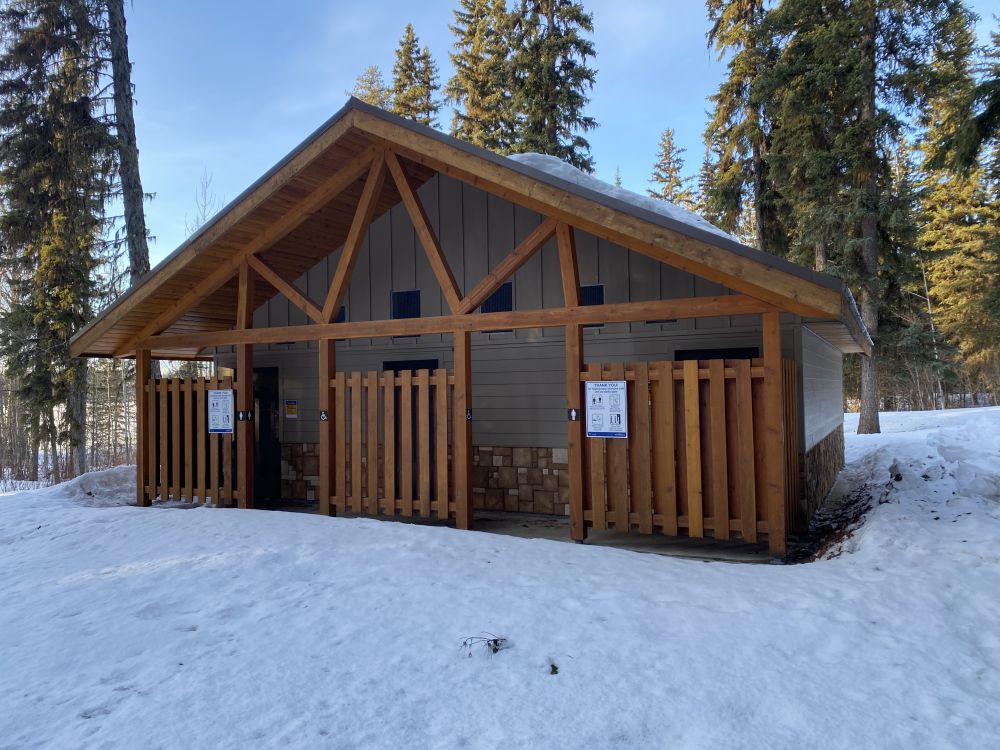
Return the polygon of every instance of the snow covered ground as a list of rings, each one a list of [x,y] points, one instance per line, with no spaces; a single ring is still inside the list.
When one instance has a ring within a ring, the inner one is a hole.
[[[300,748],[759,748],[996,748],[1000,739],[1000,409],[885,415],[883,436],[848,436],[848,460],[839,491],[868,483],[884,499],[836,557],[809,564],[783,566],[706,563],[609,549],[401,524],[260,511],[128,507],[134,482],[127,468],[97,473],[62,486],[0,497],[0,748],[231,748],[288,746]],[[460,648],[463,637],[489,632],[510,639],[498,654]]]

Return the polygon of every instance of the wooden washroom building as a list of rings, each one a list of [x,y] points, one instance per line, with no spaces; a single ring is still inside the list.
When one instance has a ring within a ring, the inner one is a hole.
[[[589,528],[762,541],[781,556],[789,532],[803,527],[843,466],[842,354],[870,353],[872,345],[848,289],[838,280],[745,246],[700,218],[675,206],[614,188],[541,154],[499,156],[351,99],[343,108],[72,339],[75,356],[136,358],[139,506],[166,498],[252,508],[256,498],[315,500],[321,512],[446,519],[471,529],[477,508],[568,515],[572,537],[583,540]],[[151,380],[152,359],[212,359],[219,365],[213,378]],[[596,436],[597,400],[585,396],[618,387],[627,437]]]

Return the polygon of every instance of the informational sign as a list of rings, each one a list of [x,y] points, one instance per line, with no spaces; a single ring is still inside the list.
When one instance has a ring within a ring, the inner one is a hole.
[[[298,404],[298,400],[284,400],[284,413],[285,419],[299,419]]]
[[[232,434],[234,421],[234,392],[230,390],[208,390],[208,429],[210,434]]]
[[[628,438],[626,381],[587,381],[586,386],[586,423],[587,437],[602,438]]]

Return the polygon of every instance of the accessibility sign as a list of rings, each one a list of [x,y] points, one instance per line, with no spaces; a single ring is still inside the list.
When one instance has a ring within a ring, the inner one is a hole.
[[[587,381],[586,386],[586,423],[587,437],[602,438],[628,438],[626,381]]]

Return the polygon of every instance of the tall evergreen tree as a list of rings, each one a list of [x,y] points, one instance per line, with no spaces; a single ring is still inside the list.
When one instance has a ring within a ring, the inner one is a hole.
[[[597,128],[596,119],[584,113],[597,72],[586,63],[595,56],[594,44],[584,35],[593,33],[592,17],[577,0],[522,0],[514,15],[512,25],[514,100],[520,119],[518,133],[512,148],[513,152],[537,152],[553,155],[586,172],[592,172],[594,166],[589,144],[582,134]]]
[[[427,47],[419,49],[419,41],[413,30],[412,23],[407,25],[396,52],[396,60],[393,68],[392,101],[392,111],[401,116],[429,126],[435,126],[437,113],[441,106],[434,97],[438,88],[437,77],[437,69]]]
[[[765,0],[707,0],[707,10],[711,26],[708,36],[709,45],[714,46],[720,57],[728,56],[728,74],[715,94],[710,97],[713,107],[705,133],[706,144],[715,154],[712,164],[712,179],[706,182],[704,203],[724,229],[738,234],[749,225],[755,230],[749,242],[759,250],[784,254],[787,241],[782,205],[769,172],[768,158],[773,124],[768,109],[768,99],[758,91],[759,79],[763,71],[774,62],[778,45],[763,24],[766,15]]]
[[[928,276],[940,327],[962,353],[966,366],[973,375],[1000,357],[1000,309],[994,309],[992,302],[1000,284],[1000,198],[987,157],[973,170],[961,169],[956,174],[940,162],[941,145],[953,143],[966,126],[968,94],[975,86],[969,53],[938,61],[950,71],[951,84],[932,100],[924,118],[926,129],[922,144],[924,171],[920,186],[921,227],[920,242],[928,258]],[[968,52],[974,44],[974,35],[970,27],[963,33],[963,51]]]
[[[68,445],[70,473],[86,470],[85,420],[87,385],[87,362],[69,357],[68,339],[89,320],[96,282],[92,274],[98,262],[105,223],[104,209],[115,165],[115,143],[97,95],[104,56],[102,28],[87,0],[23,0],[0,9],[0,20],[6,33],[0,60],[0,186],[5,212],[0,220],[1,257],[13,283],[12,311],[2,322],[0,341],[9,368],[22,385],[21,395],[35,441],[55,453],[58,442]],[[56,460],[53,479],[60,478]]]
[[[647,191],[651,197],[670,202],[692,211],[696,209],[696,196],[690,185],[692,177],[682,175],[684,164],[682,156],[685,150],[674,143],[675,131],[668,127],[663,133],[659,143],[657,159],[654,165],[651,181],[656,186]]]
[[[511,19],[504,0],[460,0],[459,8],[453,11],[455,21],[449,27],[455,37],[454,50],[449,56],[455,72],[446,84],[445,93],[447,100],[456,105],[451,128],[452,135],[479,146],[501,153],[509,153],[516,126],[516,117],[513,110],[509,36]]]
[[[936,169],[946,165],[966,172],[978,166],[980,154],[990,141],[1000,137],[1000,30],[991,33],[991,46],[987,49],[979,82],[969,88],[958,101],[956,127],[935,150],[932,164]]]
[[[378,66],[373,65],[366,68],[356,79],[353,89],[345,93],[369,104],[386,110],[390,109],[392,101],[392,91],[386,84],[382,72]]]
[[[838,256],[837,270],[856,288],[861,314],[870,333],[878,341],[884,230],[887,219],[880,189],[889,168],[886,148],[901,128],[901,120],[941,87],[942,81],[932,61],[956,54],[957,34],[971,23],[971,15],[960,0],[837,0],[825,4],[807,0],[784,0],[765,19],[770,34],[784,42],[780,55],[768,71],[769,92],[778,107],[774,150],[784,161],[784,174],[793,178],[815,172],[826,185],[821,194],[829,204],[816,203],[815,213],[821,220],[841,227],[828,251]],[[878,346],[873,356],[862,358],[860,384],[861,404],[860,433],[879,431]],[[780,191],[789,202],[800,199],[794,190]],[[803,112],[813,119],[812,127],[802,117]]]

